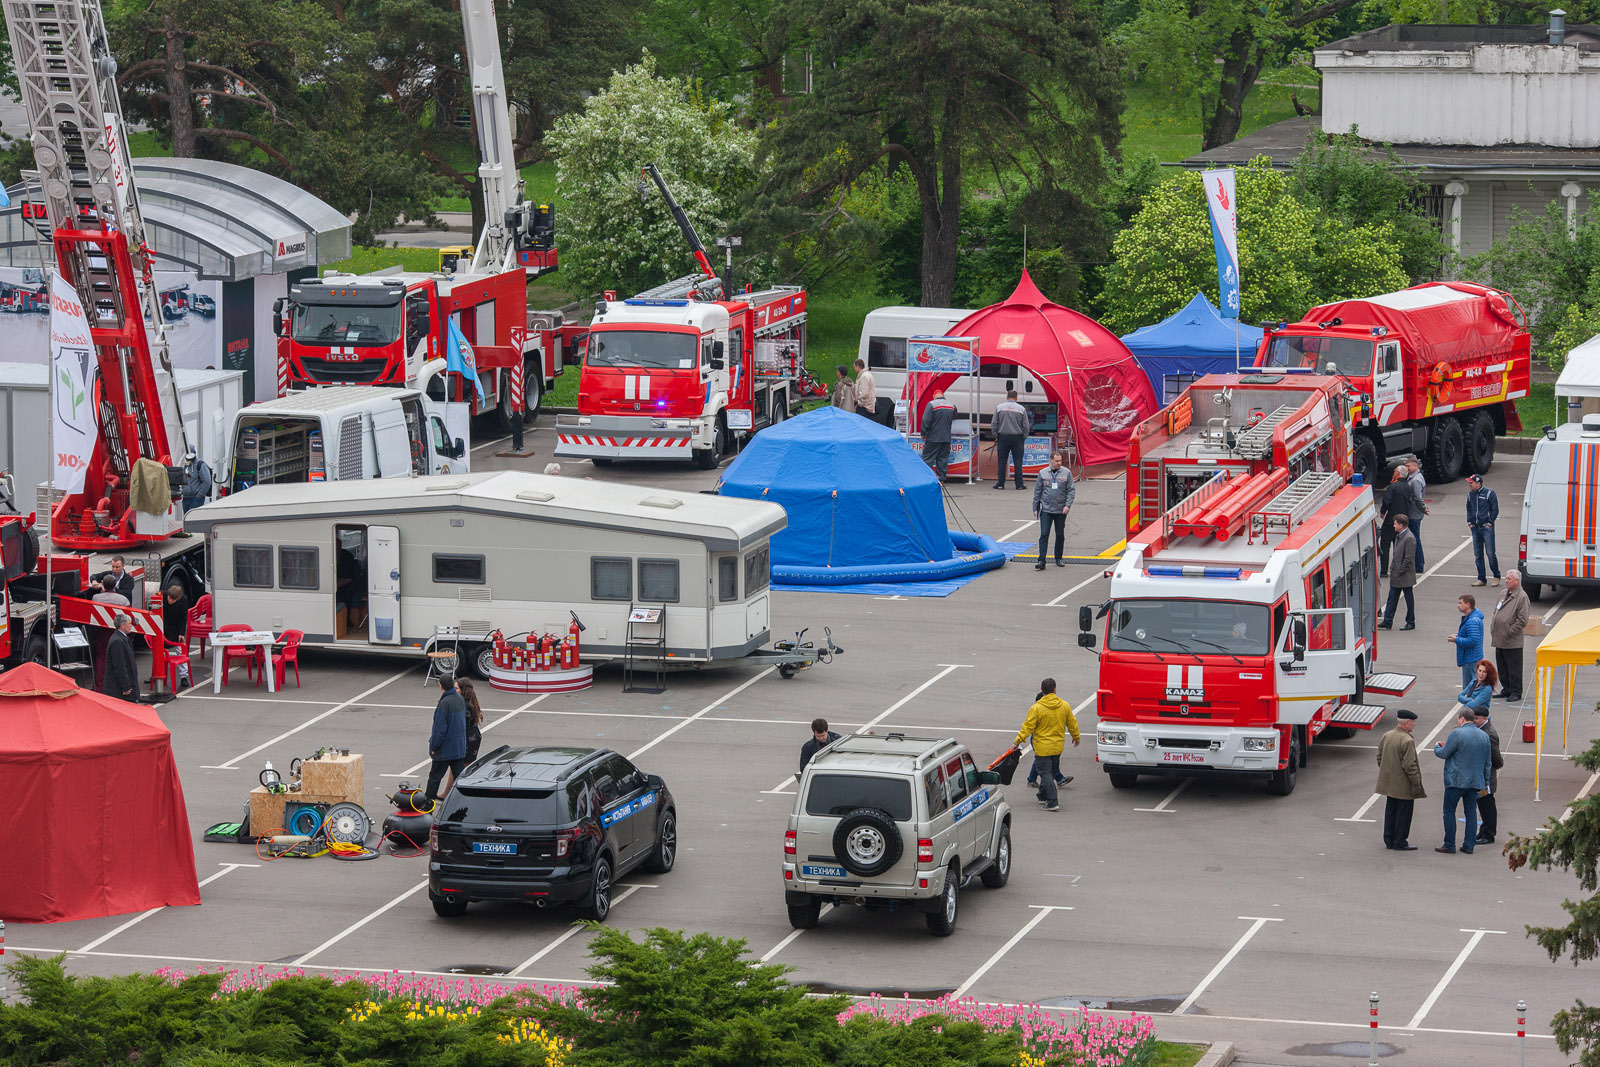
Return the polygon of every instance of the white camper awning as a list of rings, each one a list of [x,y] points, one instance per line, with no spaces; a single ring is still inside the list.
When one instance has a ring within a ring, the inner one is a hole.
[[[1564,365],[1555,386],[1556,396],[1583,397],[1600,397],[1600,334],[1568,351]]]

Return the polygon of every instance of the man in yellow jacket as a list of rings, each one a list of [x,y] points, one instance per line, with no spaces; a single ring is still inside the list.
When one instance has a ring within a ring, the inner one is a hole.
[[[1041,697],[1030,707],[1026,720],[1013,743],[1020,745],[1031,736],[1035,757],[1027,779],[1031,783],[1038,779],[1038,798],[1046,811],[1059,811],[1058,783],[1065,784],[1070,778],[1063,778],[1060,771],[1060,756],[1064,750],[1066,736],[1070,733],[1073,747],[1080,745],[1079,727],[1070,706],[1056,694],[1056,679],[1046,678],[1040,683]]]

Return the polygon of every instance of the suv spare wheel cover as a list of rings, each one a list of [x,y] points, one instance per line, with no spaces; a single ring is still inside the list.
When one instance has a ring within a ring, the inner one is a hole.
[[[874,877],[892,868],[901,859],[903,844],[898,826],[886,811],[876,808],[857,808],[840,818],[833,837],[834,854],[851,874],[864,878]]]

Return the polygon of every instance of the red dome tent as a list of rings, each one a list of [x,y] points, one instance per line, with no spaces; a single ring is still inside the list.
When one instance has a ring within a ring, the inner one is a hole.
[[[980,363],[1018,364],[1039,379],[1072,429],[1083,465],[1125,461],[1132,428],[1161,408],[1147,377],[1140,369],[1132,353],[1117,336],[1088,316],[1047,300],[1024,270],[1016,290],[1004,301],[976,311],[950,330],[950,336],[979,337]],[[940,376],[919,392],[926,397],[933,388],[946,389],[957,375]]]
[[[200,904],[190,828],[167,729],[154,710],[79,688],[71,678],[30,663],[0,674],[0,779],[10,811],[0,826],[0,854],[7,858],[7,875],[0,882],[0,916],[12,921],[47,922],[94,918],[163,906]]]

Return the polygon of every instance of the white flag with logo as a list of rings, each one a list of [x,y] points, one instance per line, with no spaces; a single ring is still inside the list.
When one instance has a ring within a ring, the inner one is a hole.
[[[54,487],[68,493],[81,492],[96,438],[96,421],[92,396],[94,377],[94,353],[88,320],[76,289],[57,272],[52,270],[50,298],[51,369],[53,399]]]

